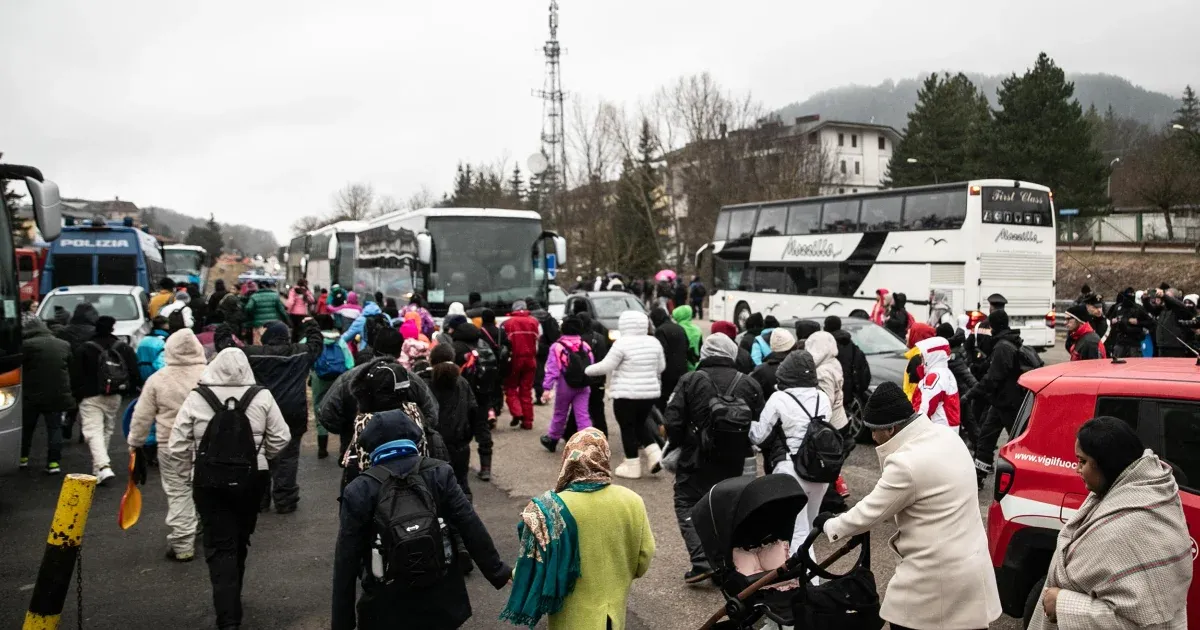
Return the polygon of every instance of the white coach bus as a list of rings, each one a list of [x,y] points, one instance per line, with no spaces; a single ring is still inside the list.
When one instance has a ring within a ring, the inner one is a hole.
[[[943,289],[955,314],[977,310],[987,313],[987,296],[996,293],[1004,295],[1012,328],[1019,329],[1025,344],[1044,349],[1055,344],[1054,313],[1056,258],[1053,194],[1048,187],[1022,181],[989,179],[967,182],[728,206],[719,211],[713,242],[697,252],[697,264],[702,268],[712,264],[711,319],[733,320],[741,329],[750,313],[760,312],[781,318],[838,315],[844,317],[859,309],[870,312],[878,289],[907,294],[909,311],[919,321],[926,320],[932,290]]]

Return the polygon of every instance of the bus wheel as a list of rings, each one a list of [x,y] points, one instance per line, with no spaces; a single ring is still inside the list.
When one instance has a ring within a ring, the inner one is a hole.
[[[750,314],[750,309],[747,303],[743,302],[739,302],[736,307],[734,313],[734,322],[739,331],[745,331],[746,322]]]

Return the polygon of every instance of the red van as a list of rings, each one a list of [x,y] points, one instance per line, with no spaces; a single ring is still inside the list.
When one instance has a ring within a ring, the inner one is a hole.
[[[1029,623],[1056,545],[1057,533],[1087,497],[1087,491],[1076,470],[1075,434],[1086,420],[1105,414],[1128,421],[1148,447],[1173,466],[1192,540],[1194,560],[1197,553],[1196,538],[1200,530],[1200,366],[1193,359],[1128,359],[1123,363],[1097,360],[1063,363],[1038,369],[1021,376],[1019,383],[1029,391],[1015,422],[1012,439],[1000,449],[996,464],[996,485],[987,520],[989,545],[1004,611]],[[1189,627],[1200,628],[1200,580],[1194,580],[1189,591]]]

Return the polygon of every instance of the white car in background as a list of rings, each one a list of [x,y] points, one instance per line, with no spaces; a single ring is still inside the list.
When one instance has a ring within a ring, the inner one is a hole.
[[[134,348],[150,330],[150,323],[148,315],[148,296],[140,286],[109,285],[82,285],[56,288],[43,298],[36,315],[46,323],[54,320],[56,307],[61,307],[70,317],[74,312],[77,305],[86,302],[95,307],[99,315],[113,317],[116,321],[114,335]]]
[[[550,315],[560,322],[565,316],[565,310],[567,298],[567,294],[562,288],[552,283],[549,288],[549,303],[547,309]]]

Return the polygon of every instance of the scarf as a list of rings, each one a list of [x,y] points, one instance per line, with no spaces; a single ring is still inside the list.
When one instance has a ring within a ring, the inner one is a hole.
[[[556,488],[532,499],[523,511],[517,528],[522,550],[516,564],[510,597],[499,619],[518,625],[535,626],[544,615],[553,615],[561,610],[581,572],[577,524],[558,493],[563,491],[580,492],[594,492],[608,486],[612,478],[609,470],[610,450],[607,440],[599,430],[590,427],[578,433],[569,440],[564,450],[563,462]]]

